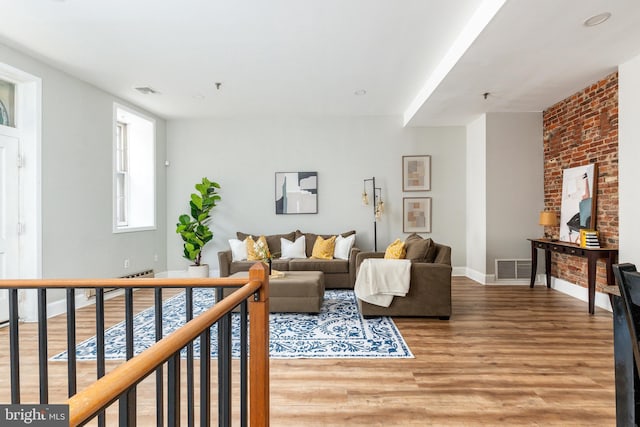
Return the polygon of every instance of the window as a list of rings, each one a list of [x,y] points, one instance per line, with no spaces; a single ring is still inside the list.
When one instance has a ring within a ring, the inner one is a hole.
[[[113,163],[114,173],[114,232],[122,232],[155,229],[155,121],[120,105],[114,104],[114,159]]]
[[[0,80],[0,125],[11,127],[15,127],[14,110],[15,112],[15,84],[4,80]]]
[[[122,122],[116,122],[116,163],[115,167],[116,181],[116,223],[117,227],[125,227],[128,225],[127,216],[127,208],[126,204],[128,192],[127,190],[128,186],[127,165],[128,154],[127,145],[127,124]]]

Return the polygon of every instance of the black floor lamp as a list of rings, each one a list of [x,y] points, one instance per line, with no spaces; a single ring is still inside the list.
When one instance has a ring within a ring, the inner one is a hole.
[[[382,191],[380,187],[376,187],[375,177],[363,180],[363,186],[362,201],[363,205],[369,205],[369,200],[368,195],[366,191],[366,184],[368,181],[372,181],[373,195],[373,208],[374,220],[373,224],[374,228],[374,251],[377,252],[377,221],[381,216],[384,210],[384,203],[382,200]]]

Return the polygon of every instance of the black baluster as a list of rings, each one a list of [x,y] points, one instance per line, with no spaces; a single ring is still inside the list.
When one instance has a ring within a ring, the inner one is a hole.
[[[37,290],[38,300],[38,322],[39,362],[40,397],[40,404],[44,404],[48,403],[48,347],[47,324],[47,307],[46,288],[40,288]]]

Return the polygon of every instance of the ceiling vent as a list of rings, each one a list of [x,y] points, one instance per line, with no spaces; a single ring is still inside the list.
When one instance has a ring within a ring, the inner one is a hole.
[[[147,86],[143,87],[139,87],[133,88],[137,91],[145,95],[153,94],[157,94],[158,92],[152,88]]]

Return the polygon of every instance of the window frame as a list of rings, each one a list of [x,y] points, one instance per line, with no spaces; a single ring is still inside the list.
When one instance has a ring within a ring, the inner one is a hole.
[[[123,233],[152,230],[157,230],[157,164],[156,160],[157,128],[156,120],[139,111],[117,103],[113,103],[113,118],[112,179],[112,206],[112,233]],[[135,162],[131,158],[131,141],[129,130],[130,124],[120,118],[122,114],[134,117],[138,120],[146,122],[151,126],[151,139],[149,148],[151,152],[150,167],[151,180],[153,187],[151,212],[145,213],[150,217],[152,224],[132,225],[131,218],[132,198],[131,181],[134,172],[130,169],[135,167]],[[119,223],[118,205],[118,175],[122,173],[119,169],[121,164],[118,158],[120,151],[117,128],[123,124],[126,134],[124,143],[126,151],[125,168],[125,196],[124,201],[126,224]]]
[[[116,206],[115,217],[116,228],[124,228],[128,227],[128,201],[129,197],[128,178],[128,159],[127,136],[127,124],[116,119],[116,141],[115,166],[114,171],[116,183],[115,184],[115,200]],[[118,180],[122,176],[122,183]],[[122,213],[123,218],[121,218],[121,209]]]

